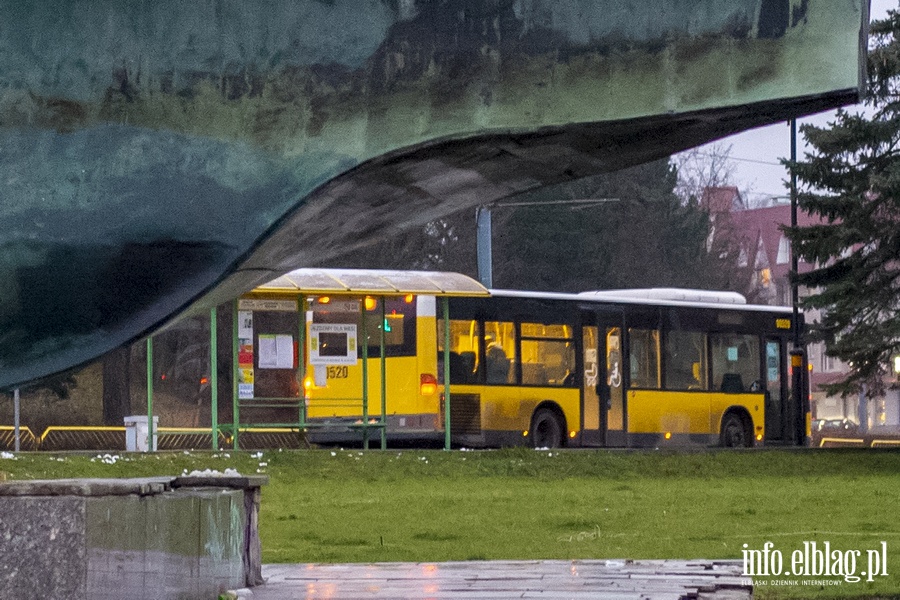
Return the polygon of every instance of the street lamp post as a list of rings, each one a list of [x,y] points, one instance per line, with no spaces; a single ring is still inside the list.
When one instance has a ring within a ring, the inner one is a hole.
[[[492,275],[492,241],[491,206],[487,205],[476,208],[476,231],[477,235],[476,246],[476,251],[478,274],[479,281],[487,288],[493,288]]]
[[[790,353],[792,380],[793,411],[797,414],[798,418],[792,420],[796,425],[794,437],[798,443],[807,443],[808,431],[809,399],[805,392],[803,366],[804,351],[801,344],[801,336],[799,318],[799,292],[797,278],[799,267],[799,259],[792,243],[791,248],[792,326],[793,339]],[[797,179],[795,170],[793,166],[797,158],[796,145],[796,119],[790,119],[791,132],[790,137],[791,171],[790,178],[791,231],[796,232],[798,226],[797,203]]]

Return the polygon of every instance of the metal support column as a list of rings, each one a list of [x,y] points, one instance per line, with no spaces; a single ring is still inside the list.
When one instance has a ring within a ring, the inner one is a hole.
[[[148,452],[154,452],[153,441],[154,430],[153,423],[153,386],[154,382],[153,373],[153,336],[147,338],[147,347],[146,351],[147,357],[147,414],[148,421],[147,430],[147,444]]]
[[[239,446],[238,436],[240,423],[239,400],[239,384],[240,374],[238,352],[239,354],[239,305],[238,300],[233,301],[232,338],[232,407],[233,411],[232,416],[232,439],[233,449],[238,450]]]
[[[804,365],[804,350],[801,344],[801,338],[799,314],[799,292],[797,280],[799,269],[799,257],[791,243],[791,282],[792,304],[792,347],[790,351],[791,369],[792,400],[795,429],[793,437],[797,445],[808,445],[809,425],[809,399],[803,384],[805,380],[802,370]],[[797,175],[792,165],[790,179],[791,231],[796,232],[798,226],[797,203]],[[796,141],[797,128],[795,119],[790,119],[790,152],[792,164],[797,160]]]
[[[21,451],[20,413],[20,392],[19,388],[15,388],[13,396],[14,396],[14,451],[17,453]]]
[[[445,442],[445,450],[451,450],[451,418],[450,370],[450,333],[449,300],[445,295],[442,299],[442,308],[444,324],[444,338],[443,342],[444,348],[443,373],[444,387],[444,400]]]
[[[210,311],[210,367],[211,415],[211,423],[212,449],[215,451],[219,449],[218,444],[218,381],[217,374],[218,370],[217,365],[217,310],[214,306]]]
[[[359,340],[362,350],[362,409],[363,421],[362,425],[363,437],[363,448],[368,450],[369,446],[368,415],[368,341],[365,296],[361,303],[361,330],[358,335]]]
[[[476,226],[477,240],[476,247],[478,276],[479,280],[485,287],[489,288],[493,287],[492,278],[492,221],[491,208],[488,206],[481,206],[476,209]]]
[[[307,409],[306,404],[307,400],[306,379],[306,329],[307,297],[302,294],[299,303],[300,320],[298,331],[298,364],[299,392],[298,417],[298,425],[301,431],[305,429],[306,425]]]
[[[381,316],[380,339],[380,353],[381,385],[380,389],[381,401],[381,449],[386,450],[386,361],[385,342],[385,330],[387,326],[386,311],[386,297],[381,297]]]

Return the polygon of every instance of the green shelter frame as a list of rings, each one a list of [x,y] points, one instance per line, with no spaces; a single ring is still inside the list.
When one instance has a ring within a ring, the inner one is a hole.
[[[300,431],[329,424],[308,422],[303,384],[307,374],[305,360],[307,300],[310,296],[367,297],[381,299],[381,320],[385,319],[385,298],[410,295],[431,295],[440,299],[440,316],[444,321],[444,346],[443,374],[445,449],[451,448],[449,369],[449,298],[455,296],[487,296],[490,292],[477,281],[465,275],[449,272],[336,269],[315,269],[305,268],[292,271],[256,288],[233,301],[232,320],[232,422],[228,424],[218,422],[217,308],[210,309],[210,338],[211,434],[213,451],[219,449],[219,432],[230,434],[232,448],[239,449],[239,432],[254,428],[287,428]],[[268,303],[270,308],[298,314],[297,333],[298,355],[296,377],[299,386],[298,397],[270,398],[241,398],[239,387],[241,377],[239,359],[239,314],[243,311],[264,310]],[[368,344],[360,343],[362,366],[362,420],[356,427],[362,431],[364,448],[369,449],[371,430],[379,430],[381,449],[386,449],[387,396],[386,365],[384,330],[380,329],[380,413],[375,420],[370,413],[368,383],[369,375]],[[241,406],[290,408],[296,402],[297,422],[241,423]],[[153,440],[153,337],[147,338],[147,393],[148,439]],[[366,311],[361,302],[362,331],[366,331]],[[288,311],[288,300],[296,307]]]

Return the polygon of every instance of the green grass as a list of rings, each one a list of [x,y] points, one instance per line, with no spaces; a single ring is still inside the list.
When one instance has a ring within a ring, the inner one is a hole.
[[[875,549],[887,541],[888,577],[819,590],[808,586],[760,589],[760,597],[889,597],[900,588],[899,564],[894,555],[900,547],[900,452],[864,450],[711,452],[541,451],[520,449],[484,452],[322,450],[254,453],[204,452],[122,456],[115,464],[106,464],[92,456],[24,454],[13,460],[0,460],[0,469],[13,478],[118,477],[181,473],[185,470],[235,468],[247,474],[263,471],[271,478],[263,493],[260,522],[264,562],[342,562],[613,558],[741,558],[743,545],[759,550],[767,540],[773,542],[789,566],[791,553],[809,540],[845,551]]]

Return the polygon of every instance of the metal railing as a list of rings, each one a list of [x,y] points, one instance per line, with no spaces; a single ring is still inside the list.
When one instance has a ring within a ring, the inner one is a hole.
[[[36,436],[24,425],[20,430],[20,451],[126,451],[126,426],[50,426],[40,436]],[[298,428],[278,427],[249,427],[240,429],[240,449],[249,450],[280,448],[298,449],[308,447],[304,432]],[[211,430],[207,428],[178,428],[160,427],[155,432],[158,450],[207,450],[213,447]],[[15,434],[13,426],[0,426],[0,449],[12,452],[15,448]],[[229,432],[220,429],[217,434],[219,446],[224,447],[232,442]]]

